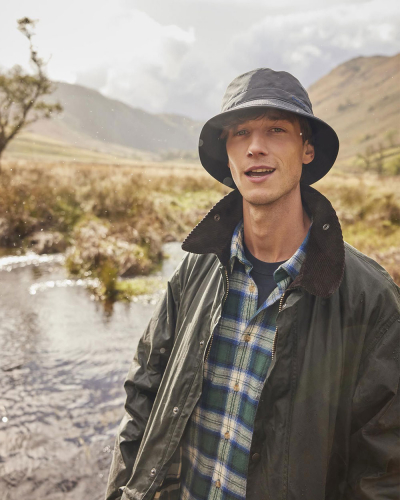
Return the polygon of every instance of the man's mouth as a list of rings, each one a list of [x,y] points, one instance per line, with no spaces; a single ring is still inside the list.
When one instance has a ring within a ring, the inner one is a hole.
[[[276,170],[273,168],[265,167],[267,168],[255,168],[244,173],[249,177],[263,177],[273,173]]]

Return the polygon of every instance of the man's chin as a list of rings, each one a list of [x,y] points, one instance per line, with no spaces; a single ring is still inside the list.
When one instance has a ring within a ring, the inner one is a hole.
[[[294,185],[286,189],[280,190],[267,189],[257,190],[244,190],[244,192],[239,189],[241,193],[243,198],[249,205],[258,206],[266,206],[271,205],[279,201],[282,201],[286,198],[291,197],[297,186]]]

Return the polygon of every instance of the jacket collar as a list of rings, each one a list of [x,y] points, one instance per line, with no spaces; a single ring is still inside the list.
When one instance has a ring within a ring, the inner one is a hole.
[[[302,201],[312,215],[313,223],[311,227],[305,260],[298,275],[289,288],[301,287],[311,294],[327,298],[337,290],[343,278],[345,258],[344,243],[340,224],[335,211],[327,198],[311,187],[302,185]],[[215,253],[223,266],[227,266],[229,260],[232,235],[237,224],[243,216],[243,210],[242,197],[239,191],[235,189],[219,201],[213,207],[189,234],[182,244],[182,249],[188,252],[199,254]]]

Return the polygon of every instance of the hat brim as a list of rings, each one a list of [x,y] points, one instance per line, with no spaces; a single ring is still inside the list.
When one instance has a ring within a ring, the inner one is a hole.
[[[239,110],[246,108],[260,109],[260,107],[284,110],[303,116],[309,119],[313,135],[313,142],[315,150],[315,158],[308,164],[303,166],[301,182],[308,185],[315,183],[327,174],[336,160],[339,149],[339,140],[335,131],[327,123],[308,112],[292,104],[279,99],[260,99],[243,103],[230,110],[218,114],[205,123],[200,134],[199,147],[199,154],[202,165],[216,180],[230,187],[235,187],[228,164],[225,141],[220,139],[223,128],[228,118]]]

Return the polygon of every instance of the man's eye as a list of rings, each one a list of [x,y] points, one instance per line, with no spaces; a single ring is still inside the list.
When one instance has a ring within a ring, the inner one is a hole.
[[[277,133],[282,132],[284,131],[282,128],[278,127],[276,127],[272,128],[273,133],[274,132],[279,132]]]
[[[238,131],[237,131],[235,135],[245,135],[247,131],[245,130],[247,129],[242,129]]]

